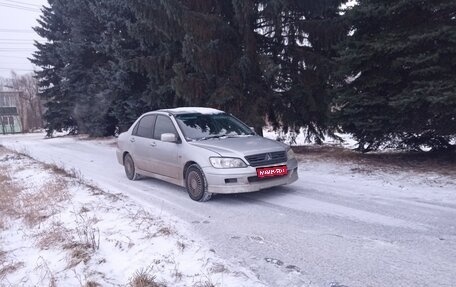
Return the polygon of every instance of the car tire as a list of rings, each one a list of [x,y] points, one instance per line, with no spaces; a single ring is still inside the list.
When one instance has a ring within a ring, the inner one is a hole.
[[[127,178],[133,181],[138,179],[139,178],[139,174],[136,173],[136,168],[133,160],[130,154],[126,154],[124,157],[124,167]]]
[[[191,199],[196,201],[203,202],[207,201],[211,198],[212,194],[207,191],[207,182],[203,172],[199,166],[194,164],[187,168],[185,180],[187,191]]]

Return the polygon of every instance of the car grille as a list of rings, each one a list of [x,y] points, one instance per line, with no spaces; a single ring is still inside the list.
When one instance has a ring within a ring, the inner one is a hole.
[[[254,155],[247,156],[245,157],[249,164],[253,167],[268,165],[286,162],[287,160],[286,152],[285,151],[281,151],[279,152],[275,152],[258,154]]]

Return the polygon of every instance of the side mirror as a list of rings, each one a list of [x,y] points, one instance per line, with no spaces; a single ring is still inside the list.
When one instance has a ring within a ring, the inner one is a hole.
[[[177,143],[177,136],[175,134],[171,133],[164,133],[160,135],[162,136],[161,137],[160,140],[164,142],[168,142]]]
[[[251,126],[249,127],[251,131],[255,133],[255,128]]]

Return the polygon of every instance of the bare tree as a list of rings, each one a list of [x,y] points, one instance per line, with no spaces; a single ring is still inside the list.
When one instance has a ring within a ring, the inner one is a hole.
[[[6,78],[2,77],[0,77],[0,91],[3,91],[6,87],[11,85],[11,79]]]
[[[43,122],[42,118],[43,108],[40,99],[37,94],[38,90],[37,80],[33,76],[33,74],[18,75],[13,71],[11,74],[11,85],[14,90],[20,91],[19,98],[19,104],[18,106],[21,117],[21,120],[24,131],[35,130],[43,127]]]

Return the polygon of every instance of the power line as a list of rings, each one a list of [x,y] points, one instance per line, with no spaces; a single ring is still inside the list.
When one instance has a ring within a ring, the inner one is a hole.
[[[33,41],[33,39],[22,39],[6,38],[0,38],[0,41]]]
[[[13,59],[27,59],[28,56],[24,57],[26,56],[23,57],[17,56],[4,55],[0,55],[0,58]]]
[[[2,60],[0,64],[1,67],[1,64],[8,66],[13,65],[25,65],[30,66],[31,62],[30,61],[26,61],[27,60],[25,58],[22,60],[25,60],[25,61],[18,61],[13,59],[12,59],[8,61],[6,61]]]
[[[40,5],[32,4],[24,2],[12,0],[4,0],[2,1],[11,2],[17,4],[29,6],[37,8],[41,8],[41,6]]]
[[[22,47],[15,49],[17,48],[10,47],[6,47],[8,48],[0,48],[0,51],[10,51],[23,50],[30,51],[30,49],[28,48]],[[34,47],[29,47],[32,49],[34,49]]]
[[[24,45],[33,46],[33,42],[5,42],[0,40],[0,45]],[[7,48],[9,48],[8,46]]]
[[[1,63],[1,66],[4,67],[9,67],[26,68],[30,68],[32,66],[30,62],[23,62],[19,63],[9,62],[4,62],[6,63]]]
[[[0,67],[0,70],[4,70],[19,71],[36,71],[32,69],[22,69],[10,68],[6,68]]]
[[[32,8],[24,6],[23,6],[12,4],[0,2],[0,6],[16,9],[24,11],[33,12],[42,12],[38,9]]]
[[[40,9],[41,7],[37,5],[33,4],[26,4],[28,3],[21,4],[20,2],[16,2],[11,0],[2,0],[1,4],[10,6],[14,8],[32,10],[37,11],[41,11]],[[13,3],[8,3],[3,2],[3,1],[8,1]],[[28,5],[30,6],[27,6]]]
[[[36,51],[29,49],[13,49],[11,50],[0,50],[0,54],[16,54],[21,53],[19,54],[24,54],[24,53],[28,55],[30,54],[31,55]]]
[[[33,43],[34,41],[34,39],[1,39],[0,37],[0,42],[7,42],[12,43],[10,42],[21,43]]]
[[[32,30],[22,29],[0,29],[0,33],[34,33],[36,32]]]

